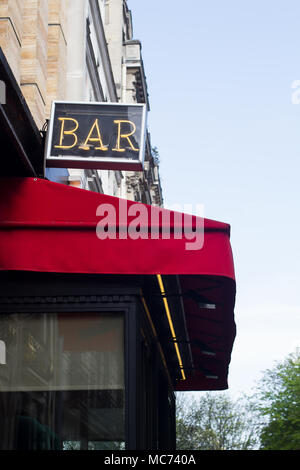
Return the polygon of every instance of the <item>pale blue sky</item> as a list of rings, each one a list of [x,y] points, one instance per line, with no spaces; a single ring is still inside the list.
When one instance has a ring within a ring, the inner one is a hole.
[[[132,12],[134,37],[141,40],[151,108],[148,119],[153,147],[157,145],[161,159],[161,175],[165,204],[204,204],[206,217],[230,223],[237,281],[236,321],[238,330],[230,368],[229,384],[231,393],[248,392],[260,376],[260,371],[270,367],[300,346],[300,254],[299,245],[300,223],[299,215],[300,193],[300,105],[292,104],[292,83],[300,78],[300,4],[298,0],[192,0],[184,2],[177,0],[128,0],[128,5]]]

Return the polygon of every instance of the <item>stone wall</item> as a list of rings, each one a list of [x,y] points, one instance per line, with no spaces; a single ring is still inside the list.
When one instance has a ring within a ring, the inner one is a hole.
[[[21,54],[21,47],[23,32],[23,8],[24,4],[23,0],[1,0],[0,5],[0,45],[15,76],[18,82],[20,82]]]
[[[42,128],[50,112],[51,101],[55,99],[64,99],[66,92],[66,65],[67,43],[66,36],[67,4],[68,0],[0,0],[0,45],[12,70],[16,80],[19,84],[38,128]]]
[[[67,13],[68,0],[49,0],[48,25],[48,47],[47,70],[47,87],[46,110],[46,117],[49,118],[52,99],[53,100],[64,100],[66,95],[67,51]]]

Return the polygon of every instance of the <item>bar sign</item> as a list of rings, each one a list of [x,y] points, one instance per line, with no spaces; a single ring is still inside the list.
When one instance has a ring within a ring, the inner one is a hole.
[[[60,168],[101,169],[143,171],[145,145],[146,104],[100,103],[53,102],[47,138],[46,153],[46,166]]]

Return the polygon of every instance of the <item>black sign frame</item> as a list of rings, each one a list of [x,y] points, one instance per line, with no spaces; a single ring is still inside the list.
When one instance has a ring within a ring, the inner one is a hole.
[[[45,151],[46,167],[51,168],[103,169],[116,170],[143,171],[144,164],[146,133],[146,104],[137,103],[86,102],[64,101],[53,101],[51,111]]]

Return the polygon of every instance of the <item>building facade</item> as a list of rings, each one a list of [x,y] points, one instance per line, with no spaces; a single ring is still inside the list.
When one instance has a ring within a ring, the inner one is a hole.
[[[146,132],[144,169],[140,171],[45,167],[45,146],[49,132],[49,118],[53,101],[102,104],[119,107],[124,103],[150,109],[140,42],[134,39],[131,14],[125,0],[1,0],[0,5],[0,407],[0,450],[175,450],[175,391],[225,390],[228,386],[228,371],[235,334],[234,312],[235,294],[235,274],[230,242],[230,225],[164,209],[157,161],[151,145],[150,134]],[[98,214],[99,206],[113,213],[111,230],[105,230],[107,221]]]
[[[39,130],[46,130],[53,101],[132,103],[145,103],[150,111],[145,71],[142,58],[140,41],[133,40],[132,16],[125,0],[2,0],[0,7],[0,44]],[[98,192],[155,205],[162,206],[163,202],[158,166],[152,152],[150,135],[147,131],[144,172],[102,170],[46,169],[46,176],[51,180]]]

